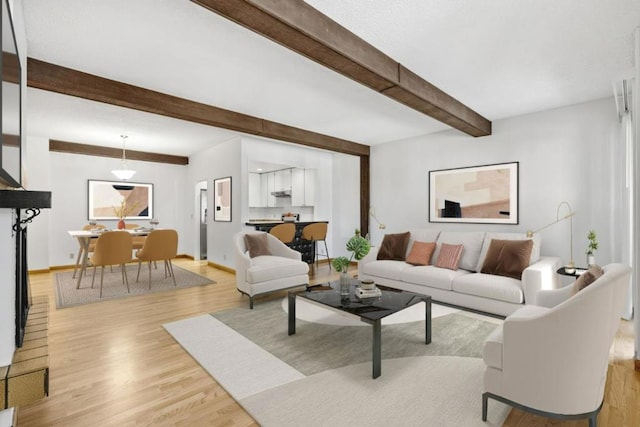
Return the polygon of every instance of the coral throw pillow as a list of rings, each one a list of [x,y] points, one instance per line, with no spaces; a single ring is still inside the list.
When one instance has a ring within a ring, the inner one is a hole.
[[[415,241],[413,245],[409,254],[406,259],[406,262],[413,265],[428,265],[431,263],[431,259],[436,247],[436,242],[423,242]]]
[[[480,273],[484,273],[503,276],[521,280],[523,270],[528,267],[533,246],[533,240],[506,240],[492,239]]]
[[[244,238],[246,246],[249,252],[249,256],[252,258],[259,256],[266,255],[271,255],[269,248],[267,233],[262,233],[258,234],[245,234]]]
[[[403,261],[405,260],[406,252],[410,236],[410,232],[405,232],[407,233],[388,234],[384,236],[381,246],[377,255],[377,260],[396,260]]]
[[[453,245],[445,243],[442,243],[440,251],[435,266],[437,267],[446,268],[454,271],[458,269],[458,265],[460,261],[464,247],[462,244],[457,245]]]

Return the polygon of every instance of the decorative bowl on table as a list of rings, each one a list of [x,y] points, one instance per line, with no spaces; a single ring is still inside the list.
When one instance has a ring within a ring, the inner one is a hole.
[[[360,288],[364,290],[373,290],[375,287],[375,283],[374,281],[369,279],[365,279],[360,282]]]

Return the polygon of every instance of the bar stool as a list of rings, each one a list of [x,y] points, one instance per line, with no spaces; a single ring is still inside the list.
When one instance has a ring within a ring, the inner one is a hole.
[[[294,240],[296,229],[295,224],[291,223],[285,223],[274,226],[270,229],[269,233],[273,235],[277,238],[283,243],[287,245],[291,244]]]
[[[320,255],[317,250],[317,241],[323,241],[325,246],[325,255],[329,261],[330,261],[326,241],[327,230],[328,226],[327,223],[312,223],[302,228],[302,239],[312,241],[314,246],[315,260],[316,265],[318,265],[318,259]],[[330,271],[331,269],[331,261],[329,264]]]

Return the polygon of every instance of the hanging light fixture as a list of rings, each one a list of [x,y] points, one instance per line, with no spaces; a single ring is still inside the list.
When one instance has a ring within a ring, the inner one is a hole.
[[[128,169],[127,165],[125,144],[126,138],[129,136],[125,135],[121,135],[122,141],[122,157],[120,167],[119,169],[113,170],[111,171],[118,179],[125,180],[132,178],[136,171]]]

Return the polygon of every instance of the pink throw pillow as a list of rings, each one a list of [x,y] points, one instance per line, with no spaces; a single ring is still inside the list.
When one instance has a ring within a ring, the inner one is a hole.
[[[461,258],[464,247],[462,244],[454,245],[442,243],[440,252],[437,260],[435,266],[438,267],[450,269],[454,271],[458,269],[458,265]]]

